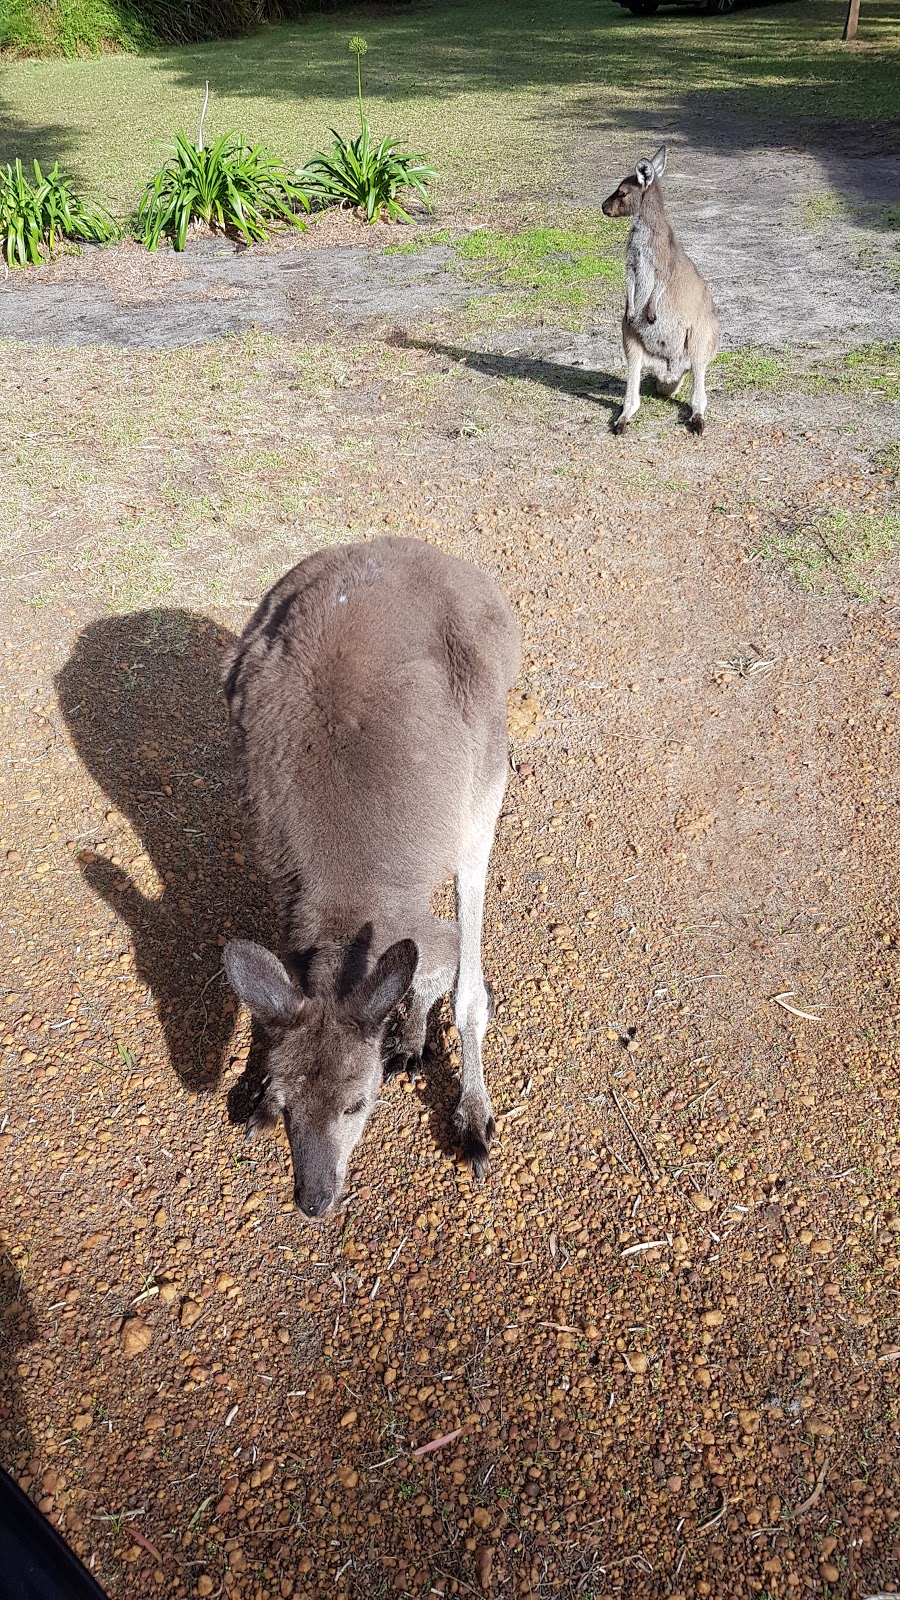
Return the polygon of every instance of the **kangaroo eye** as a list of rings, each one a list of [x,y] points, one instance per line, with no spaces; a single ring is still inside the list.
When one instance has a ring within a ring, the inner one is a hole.
[[[361,1098],[349,1107],[345,1109],[344,1116],[351,1116],[359,1114],[364,1108],[365,1100]]]

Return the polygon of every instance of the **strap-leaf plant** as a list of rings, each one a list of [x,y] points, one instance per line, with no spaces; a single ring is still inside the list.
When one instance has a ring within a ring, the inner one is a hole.
[[[221,135],[207,146],[203,141],[203,125],[209,93],[208,83],[197,139],[193,143],[182,130],[176,134],[171,156],[148,183],[138,204],[135,232],[148,250],[156,250],[162,238],[169,237],[176,252],[184,249],[191,224],[205,223],[212,228],[236,233],[248,244],[267,241],[271,224],[303,228],[300,210],[309,211],[309,201],[303,185],[274,158],[265,144],[251,146],[233,130]]]
[[[349,51],[356,57],[360,134],[356,139],[347,140],[333,128],[334,141],[329,150],[315,154],[300,177],[311,200],[321,206],[338,205],[352,208],[369,223],[378,221],[385,212],[392,221],[412,221],[398,197],[406,190],[416,191],[429,211],[430,207],[427,185],[438,173],[428,164],[424,155],[403,151],[397,138],[391,135],[376,143],[364,110],[361,75],[361,59],[368,49],[365,39],[356,34],[349,40]]]
[[[0,170],[0,247],[7,266],[11,268],[37,264],[63,240],[106,244],[118,236],[119,230],[113,218],[101,207],[87,203],[78,195],[72,178],[60,171],[58,163],[45,175],[37,159],[33,160],[33,177],[27,176],[20,158]]]

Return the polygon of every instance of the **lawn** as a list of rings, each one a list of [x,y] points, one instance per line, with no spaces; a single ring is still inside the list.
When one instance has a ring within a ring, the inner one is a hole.
[[[196,128],[206,81],[210,82],[209,134],[237,125],[252,138],[268,140],[286,160],[300,162],[321,142],[332,124],[348,130],[355,120],[354,76],[345,41],[360,29],[371,46],[364,62],[371,120],[432,152],[444,176],[439,201],[461,205],[566,194],[578,188],[611,137],[651,125],[701,144],[710,136],[709,119],[727,103],[736,146],[768,144],[772,127],[789,119],[795,133],[815,147],[822,122],[883,123],[900,116],[900,11],[896,0],[865,0],[859,44],[849,51],[841,43],[842,0],[794,0],[722,19],[672,11],[642,22],[604,0],[548,0],[488,11],[475,0],[455,0],[390,16],[365,13],[315,16],[303,25],[264,30],[250,39],[137,56],[106,56],[90,60],[10,63],[4,73],[0,120],[0,157],[60,155],[110,205],[127,210],[159,156],[160,146],[177,127]]]

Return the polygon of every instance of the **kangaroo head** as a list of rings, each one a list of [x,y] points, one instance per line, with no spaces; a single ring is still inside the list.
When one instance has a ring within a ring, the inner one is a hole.
[[[292,1154],[296,1204],[307,1218],[323,1216],[337,1205],[343,1191],[349,1160],[378,1098],[382,1080],[382,1039],[386,1022],[411,986],[419,954],[412,940],[400,940],[382,954],[371,971],[345,987],[339,981],[323,994],[304,995],[277,956],[250,941],[234,940],[226,947],[224,959],[229,982],[263,1028],[267,1045],[266,1087],[251,1119],[250,1130],[273,1123],[283,1114]]]
[[[636,215],[639,211],[645,195],[653,183],[662,177],[666,167],[667,147],[663,144],[650,159],[638,161],[635,172],[624,179],[602,205],[602,211],[607,217],[616,218]]]

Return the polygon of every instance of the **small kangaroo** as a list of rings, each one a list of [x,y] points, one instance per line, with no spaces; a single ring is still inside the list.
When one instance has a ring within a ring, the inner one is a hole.
[[[667,219],[659,180],[665,171],[667,150],[665,144],[648,160],[638,161],[634,174],[625,178],[601,206],[606,217],[632,217],[632,226],[626,253],[626,306],[622,323],[623,344],[627,363],[626,401],[613,429],[621,435],[640,407],[640,381],[644,367],[656,378],[659,391],[666,398],[677,395],[689,367],[692,373],[692,410],[688,425],[692,432],[703,434],[706,403],[705,371],[718,352],[719,336],[717,316],[709,288],[691,259],[685,254]]]
[[[491,577],[421,541],[391,538],[319,551],[293,568],[268,593],[222,667],[237,785],[261,866],[274,884],[282,958],[247,940],[231,940],[223,955],[229,982],[263,1027],[267,1045],[266,1085],[250,1127],[285,1118],[293,1158],[296,1203],[307,1219],[327,1214],[341,1198],[349,1160],[381,1091],[385,1024],[406,997],[398,1045],[401,1066],[419,1063],[431,1005],[455,984],[455,1018],[462,1042],[462,1094],[454,1117],[463,1156],[481,1177],[495,1126],[480,1053],[491,1010],[481,964],[482,917],[488,861],[508,771],[506,697],[520,666],[520,633],[508,603]],[[440,921],[429,912],[433,891],[454,874],[458,920]]]

